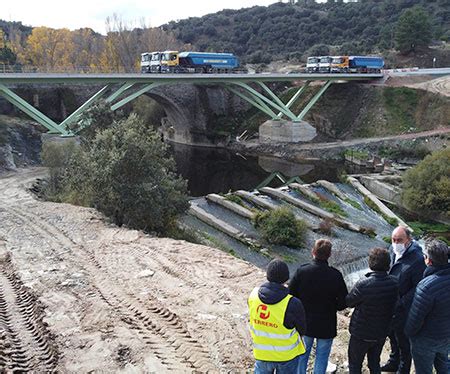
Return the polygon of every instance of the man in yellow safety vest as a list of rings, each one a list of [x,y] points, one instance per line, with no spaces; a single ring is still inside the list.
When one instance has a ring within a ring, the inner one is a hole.
[[[299,356],[305,353],[305,348],[301,336],[306,330],[306,320],[303,305],[299,299],[290,295],[285,283],[289,280],[289,270],[287,264],[280,260],[272,260],[267,267],[267,282],[253,290],[248,299],[250,322],[250,330],[253,342],[253,352],[256,360],[255,367],[255,374],[262,374],[277,373],[284,374],[297,373]]]

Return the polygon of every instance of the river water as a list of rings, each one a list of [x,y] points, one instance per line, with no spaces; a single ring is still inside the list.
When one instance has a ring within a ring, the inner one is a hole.
[[[282,173],[287,179],[298,176],[304,183],[311,183],[320,179],[324,179],[333,182],[338,182],[340,174],[344,171],[349,172],[349,168],[343,162],[325,161],[306,161],[299,163],[294,163],[271,157],[263,157],[245,156],[223,149],[195,147],[177,144],[171,144],[178,171],[188,182],[188,186],[191,196],[195,197],[202,196],[212,193],[224,193],[241,189],[250,191],[254,189],[274,172]],[[278,187],[283,183],[275,179],[269,186]]]

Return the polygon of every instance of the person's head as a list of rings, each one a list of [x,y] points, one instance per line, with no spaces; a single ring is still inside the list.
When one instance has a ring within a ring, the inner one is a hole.
[[[331,255],[332,244],[329,240],[325,239],[320,239],[316,240],[311,252],[313,257],[318,260],[328,260]]]
[[[289,269],[287,265],[284,261],[276,259],[274,259],[269,263],[267,267],[266,276],[268,281],[271,282],[282,284],[286,283],[289,279],[290,274],[289,273]]]
[[[392,244],[403,244],[406,248],[412,240],[412,235],[411,231],[407,228],[403,226],[398,226],[393,230],[392,235]]]
[[[373,271],[388,271],[390,267],[390,257],[389,253],[386,249],[382,248],[375,248],[370,251],[369,256],[369,268]]]
[[[425,246],[424,253],[425,262],[429,267],[430,265],[439,266],[446,265],[449,260],[449,249],[446,243],[440,240],[435,239],[425,242]]]

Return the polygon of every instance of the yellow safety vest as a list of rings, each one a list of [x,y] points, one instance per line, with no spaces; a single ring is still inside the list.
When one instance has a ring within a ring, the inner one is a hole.
[[[260,299],[258,295],[258,287],[252,291],[248,300],[250,316],[250,330],[253,341],[253,351],[255,359],[263,361],[276,362],[282,362],[289,361],[302,354],[305,353],[305,348],[302,340],[295,328],[291,329],[287,329],[283,324],[284,318],[289,301],[293,295],[288,295],[282,300],[276,304],[264,304]]]

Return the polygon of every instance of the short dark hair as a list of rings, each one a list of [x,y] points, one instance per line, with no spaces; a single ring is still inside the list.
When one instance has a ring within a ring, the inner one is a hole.
[[[438,266],[446,265],[448,263],[449,249],[446,243],[437,239],[433,239],[425,242],[425,249],[424,253],[431,261],[433,265]]]
[[[315,258],[321,260],[328,260],[331,255],[331,252],[332,244],[329,240],[325,239],[317,239],[315,243],[312,250],[312,253]]]
[[[369,261],[368,259],[369,267],[372,271],[388,271],[390,267],[390,262],[391,262],[389,253],[386,249],[382,248],[374,248],[370,251],[369,256]]]

